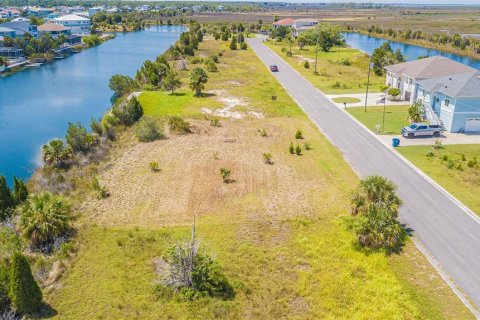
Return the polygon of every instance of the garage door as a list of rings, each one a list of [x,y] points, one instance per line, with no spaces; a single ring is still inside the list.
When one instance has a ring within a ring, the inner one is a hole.
[[[465,128],[465,132],[480,132],[480,118],[467,118],[466,121]]]

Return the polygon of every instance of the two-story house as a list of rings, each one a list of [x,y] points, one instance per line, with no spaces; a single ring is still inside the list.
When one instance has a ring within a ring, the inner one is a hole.
[[[417,82],[421,80],[464,73],[473,72],[476,70],[475,69],[442,56],[436,56],[432,57],[406,62],[385,67],[386,73],[386,84],[387,86],[400,89],[400,99],[412,103],[415,101],[413,94]]]
[[[77,15],[75,15],[69,14],[71,15],[66,15],[53,19],[54,23],[62,25],[71,29],[72,34],[90,34],[91,30],[91,19]]]
[[[421,101],[425,108],[432,110],[435,114],[443,123],[446,130],[450,132],[480,132],[480,71],[472,71],[474,72],[461,73],[421,80],[417,81],[415,85],[414,96],[414,101]]]

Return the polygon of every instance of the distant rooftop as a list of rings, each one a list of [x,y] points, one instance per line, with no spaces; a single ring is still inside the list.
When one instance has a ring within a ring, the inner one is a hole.
[[[440,92],[451,97],[475,98],[480,97],[480,74],[479,70],[474,72],[464,73],[440,77],[422,80],[417,82],[424,88],[429,91]]]
[[[470,73],[477,70],[463,64],[441,56],[435,56],[431,57],[403,63],[393,65],[385,67],[386,70],[397,74],[401,74],[414,79],[425,79],[452,75],[462,73]]]
[[[48,23],[38,26],[37,30],[40,32],[52,32],[56,31],[57,32],[66,31],[70,29],[70,28],[64,26],[59,24],[51,23]]]
[[[295,22],[295,20],[291,18],[285,18],[287,19],[283,19],[273,23],[274,25],[287,26],[292,26]]]
[[[66,15],[53,19],[56,21],[90,21],[90,19],[78,15],[68,14],[70,15]]]

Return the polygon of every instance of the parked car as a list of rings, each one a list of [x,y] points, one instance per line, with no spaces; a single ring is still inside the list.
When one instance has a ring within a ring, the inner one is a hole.
[[[271,72],[278,72],[279,71],[278,66],[274,65],[270,65],[270,68]]]
[[[440,136],[443,131],[445,131],[443,127],[439,125],[430,125],[423,123],[413,123],[409,126],[403,127],[401,131],[402,136],[411,138],[419,136],[436,136],[436,137]]]

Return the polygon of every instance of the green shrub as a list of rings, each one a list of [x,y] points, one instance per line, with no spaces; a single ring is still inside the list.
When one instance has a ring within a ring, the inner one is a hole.
[[[231,170],[226,168],[220,168],[220,174],[224,183],[228,183],[232,180],[230,180]]]
[[[265,163],[268,164],[273,164],[272,157],[271,153],[263,153],[263,156],[262,154]]]
[[[143,109],[140,103],[136,97],[132,97],[130,100],[122,102],[113,106],[112,110],[112,114],[118,119],[119,123],[128,126],[132,125],[140,119],[143,115]]]
[[[102,136],[104,132],[103,131],[103,126],[101,121],[96,121],[92,116],[90,123],[90,127],[93,133],[98,134],[96,135]]]
[[[29,193],[28,190],[26,183],[20,179],[19,179],[14,176],[13,198],[16,205],[23,203],[27,198]]]
[[[161,171],[160,167],[158,163],[159,162],[150,162],[149,165],[150,170],[153,172],[157,172]]]
[[[217,63],[221,62],[219,61],[219,57],[221,54],[220,52],[219,55],[212,55],[208,58],[210,59],[214,62]]]
[[[261,137],[266,137],[268,136],[267,131],[265,128],[261,128],[263,129],[258,129],[258,131]]]
[[[189,122],[178,116],[172,116],[168,118],[168,124],[171,131],[179,133],[191,133],[191,126]]]
[[[9,300],[10,298],[12,308],[17,312],[21,314],[29,314],[38,311],[42,305],[42,293],[32,274],[28,260],[20,253],[15,253],[12,258],[9,275]]]
[[[304,149],[307,150],[311,150],[311,146],[310,143],[306,142],[304,144]]]
[[[163,135],[156,122],[152,118],[148,117],[144,117],[136,124],[135,129],[135,134],[137,138],[140,142],[149,142],[157,140],[163,138]]]
[[[24,238],[28,240],[32,248],[38,248],[50,245],[56,238],[65,234],[71,230],[71,224],[72,219],[71,212],[71,207],[65,199],[59,196],[55,196],[47,192],[29,196],[22,207],[20,217],[19,228]]]
[[[8,280],[8,270],[6,266],[0,264],[0,316],[9,305],[10,304],[8,296],[9,281]]]
[[[349,60],[347,59],[343,59],[339,61],[339,64],[345,66],[350,66],[351,64]]]
[[[308,60],[306,60],[303,65],[305,69],[309,69],[310,68],[310,64]]]
[[[451,169],[455,167],[455,165],[456,165],[454,160],[452,159],[448,159],[446,163],[446,167],[449,169]]]
[[[380,87],[380,91],[383,92],[387,91],[390,87],[387,85],[381,85]]]
[[[109,195],[109,193],[106,187],[101,185],[97,177],[94,177],[92,181],[92,188],[94,191],[98,199],[104,199],[108,197]]]
[[[229,46],[230,50],[237,50],[237,43],[235,35],[234,37],[233,35]]]
[[[203,63],[203,59],[199,57],[193,57],[189,59],[189,62],[192,64],[199,64]]]
[[[461,156],[462,161],[466,161],[467,160],[465,155],[463,153]]]
[[[298,144],[295,149],[295,151],[296,155],[300,155],[302,154],[302,150],[300,146]]]
[[[207,71],[212,72],[217,72],[218,70],[218,68],[216,64],[211,60],[209,60],[206,65],[206,67]]]
[[[220,122],[218,118],[214,118],[210,119],[210,125],[214,127],[221,127],[221,126]]]
[[[440,139],[436,139],[432,147],[434,147],[432,148],[436,150],[440,149],[444,149],[444,145],[443,147],[441,140]]]
[[[11,209],[13,209],[15,202],[14,198],[11,193],[11,191],[6,182],[6,181],[5,177],[0,175],[0,221],[8,217],[11,213]]]
[[[477,160],[475,156],[474,158],[468,161],[467,164],[468,167],[471,168],[475,167],[477,164]]]
[[[298,139],[303,139],[303,132],[301,130],[297,130],[295,134],[295,138]]]
[[[435,155],[433,151],[429,151],[428,153],[427,151],[426,157],[431,158]]]
[[[295,154],[295,149],[293,144],[292,141],[289,147],[289,153],[291,154]]]
[[[291,51],[287,51],[286,56],[288,57],[292,57],[292,52]]]
[[[248,47],[247,43],[246,42],[242,42],[240,45],[240,49],[242,50],[246,50]]]
[[[449,160],[449,156],[445,154],[445,155],[442,156],[442,161],[448,161]]]

